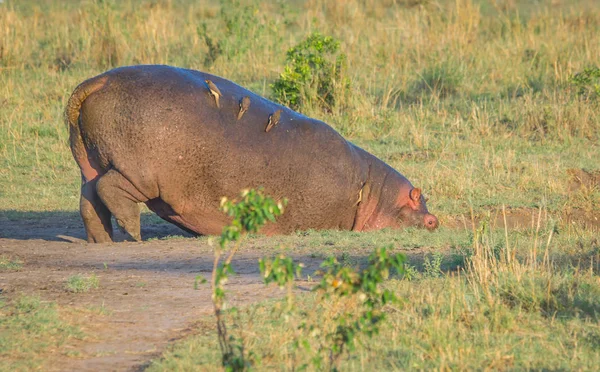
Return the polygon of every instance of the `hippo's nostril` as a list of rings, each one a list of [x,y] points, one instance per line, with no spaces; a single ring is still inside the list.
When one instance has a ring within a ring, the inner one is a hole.
[[[425,221],[425,227],[431,230],[433,230],[437,228],[438,226],[438,221],[436,217],[432,215],[427,215],[425,218],[424,223]]]

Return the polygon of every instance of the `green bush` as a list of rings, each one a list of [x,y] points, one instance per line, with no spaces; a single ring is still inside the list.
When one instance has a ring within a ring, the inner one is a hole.
[[[591,68],[586,68],[582,71],[572,76],[569,81],[577,88],[577,93],[581,96],[590,99],[595,99],[600,97],[600,68],[596,67],[589,67]]]
[[[393,291],[382,287],[382,283],[389,277],[392,270],[403,276],[405,256],[401,254],[389,254],[387,246],[375,250],[369,257],[368,266],[361,271],[347,266],[331,257],[323,262],[319,273],[323,278],[312,290],[319,295],[319,307],[328,308],[345,309],[350,303],[358,304],[358,310],[337,312],[331,316],[335,326],[311,323],[297,309],[294,293],[294,279],[301,277],[302,265],[283,255],[271,259],[265,258],[259,260],[259,268],[265,284],[275,283],[282,289],[287,288],[287,306],[284,314],[290,332],[295,335],[292,344],[294,362],[299,352],[312,354],[311,363],[317,371],[326,367],[330,370],[338,370],[342,355],[351,353],[363,334],[369,337],[378,334],[381,323],[386,318],[385,307],[398,301]],[[260,359],[245,341],[240,321],[227,325],[227,319],[235,318],[239,313],[237,308],[225,308],[226,297],[224,285],[232,272],[231,262],[243,239],[250,233],[256,233],[268,222],[274,222],[283,212],[287,200],[277,201],[263,194],[262,190],[249,189],[241,192],[239,201],[222,198],[220,210],[232,217],[231,223],[223,228],[219,244],[216,248],[211,281],[212,295],[222,366],[226,371],[242,371],[251,369]],[[229,248],[227,258],[221,263],[221,255]],[[302,364],[299,369],[307,369],[310,365]]]
[[[444,257],[442,253],[438,252],[434,252],[431,256],[427,255],[424,258],[424,276],[426,277],[435,278],[440,277],[443,273],[441,269],[442,262]]]
[[[346,64],[346,55],[339,52],[339,42],[332,37],[315,32],[310,35],[303,41],[287,52],[287,64],[277,80],[270,86],[273,90],[275,100],[296,110],[308,105],[316,105],[330,112],[334,106],[339,103],[338,94],[348,92],[350,86],[349,81],[345,76]]]

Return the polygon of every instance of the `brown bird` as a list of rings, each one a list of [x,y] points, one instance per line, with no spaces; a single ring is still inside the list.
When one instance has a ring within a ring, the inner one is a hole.
[[[356,201],[355,206],[359,205],[360,204],[362,200],[363,191],[364,185],[359,191],[357,203]]]
[[[268,132],[275,126],[279,123],[280,118],[282,110],[278,110],[269,116],[269,120],[267,125],[265,129],[265,132]]]
[[[211,81],[209,80],[205,80],[206,84],[207,84],[211,94],[215,99],[215,101],[218,109],[219,108],[220,108],[219,102],[219,98],[223,95],[222,94],[215,84]]]
[[[240,106],[239,112],[237,118],[237,120],[240,120],[244,114],[249,108],[251,103],[250,98],[247,96],[246,96],[240,101],[239,108]]]

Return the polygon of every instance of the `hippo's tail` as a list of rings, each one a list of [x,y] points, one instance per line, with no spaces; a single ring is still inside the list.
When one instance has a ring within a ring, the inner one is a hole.
[[[98,172],[90,163],[81,133],[79,122],[80,110],[83,103],[87,97],[104,87],[108,78],[107,76],[99,76],[85,81],[76,87],[69,99],[65,111],[65,120],[69,128],[70,138],[70,146],[74,157],[81,169],[84,181],[89,181],[97,176]]]

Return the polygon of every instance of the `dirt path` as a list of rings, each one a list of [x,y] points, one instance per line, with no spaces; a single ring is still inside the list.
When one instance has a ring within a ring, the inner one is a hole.
[[[81,324],[87,337],[83,340],[68,341],[66,351],[72,351],[71,356],[64,355],[65,350],[51,357],[52,363],[44,370],[103,371],[120,371],[137,370],[152,358],[160,355],[169,342],[188,334],[197,319],[211,311],[209,284],[200,285],[194,290],[195,276],[200,275],[208,279],[212,268],[212,250],[205,242],[201,244],[196,239],[152,240],[140,243],[124,242],[109,244],[87,244],[81,241],[83,230],[76,221],[60,226],[55,223],[49,224],[39,220],[29,226],[22,221],[12,222],[5,219],[1,223],[2,234],[11,238],[0,238],[0,254],[20,259],[24,264],[20,271],[0,273],[0,287],[4,296],[10,299],[23,293],[39,295],[42,299],[71,307],[104,309],[109,315],[88,311],[83,313],[86,318]],[[236,259],[234,266],[238,275],[228,282],[227,288],[235,305],[245,304],[280,295],[276,288],[264,288],[257,269],[258,252],[242,251]],[[76,294],[65,291],[64,282],[72,275],[93,273],[99,278],[100,287],[89,292]],[[144,229],[144,236],[163,236],[183,233],[168,225],[154,226]],[[315,266],[319,261],[305,256],[304,263]]]

